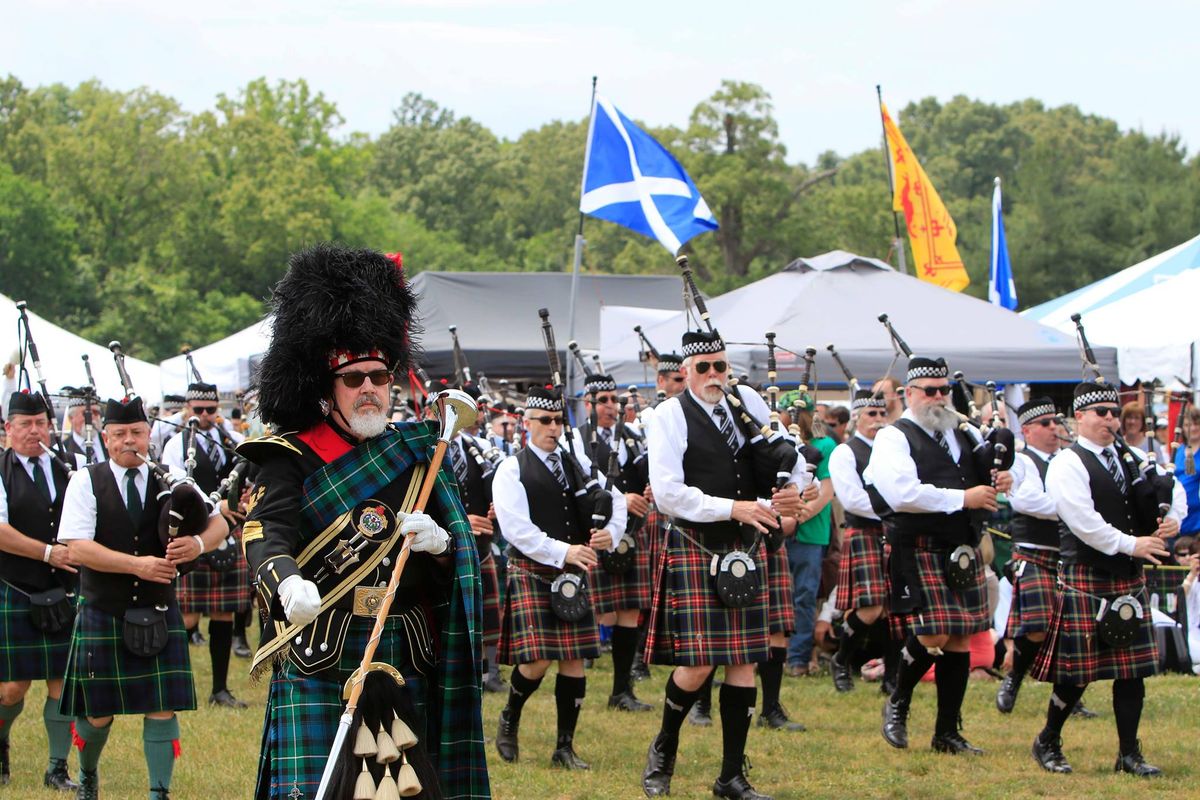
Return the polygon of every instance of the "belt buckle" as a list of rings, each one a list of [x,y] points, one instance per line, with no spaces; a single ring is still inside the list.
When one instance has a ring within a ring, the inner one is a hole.
[[[363,617],[372,617],[376,616],[386,594],[386,587],[359,586],[354,588],[353,608],[352,612],[354,616]]]

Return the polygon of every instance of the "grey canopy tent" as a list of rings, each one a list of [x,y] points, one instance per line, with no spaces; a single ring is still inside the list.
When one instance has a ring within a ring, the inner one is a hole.
[[[952,292],[897,272],[884,262],[842,251],[834,251],[811,258],[799,258],[774,274],[708,301],[711,317],[727,343],[731,359],[747,365],[752,379],[761,380],[766,372],[765,331],[775,330],[779,346],[798,352],[809,346],[817,348],[817,379],[825,385],[845,382],[825,346],[832,342],[852,372],[864,386],[887,374],[903,377],[905,359],[896,357],[878,315],[886,313],[915,354],[946,357],[952,371],[960,369],[968,380],[1006,382],[1073,382],[1081,378],[1081,364],[1073,337],[976,298]],[[605,331],[606,357],[619,382],[640,380],[644,372],[638,358],[638,339],[631,329],[624,337]],[[683,315],[643,325],[648,336],[659,348],[673,349],[686,325]],[[800,359],[782,350],[779,354],[779,383],[797,383],[804,366]],[[1095,349],[1103,373],[1116,374],[1116,350],[1108,346]]]

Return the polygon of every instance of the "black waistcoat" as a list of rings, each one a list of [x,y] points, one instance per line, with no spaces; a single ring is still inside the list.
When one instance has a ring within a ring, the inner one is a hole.
[[[619,463],[619,471],[613,486],[623,493],[643,493],[647,482],[647,471],[630,458],[630,447],[626,445],[624,463]],[[601,473],[607,474],[612,451],[612,447],[598,435],[594,455],[591,444],[591,426],[589,421],[579,428],[579,434],[582,444],[582,450],[587,453]],[[614,439],[620,434],[620,426],[614,426],[612,433]]]
[[[204,444],[196,440],[196,465],[193,471],[192,476],[198,486],[205,494],[209,494],[218,489],[221,481],[230,474],[233,467],[233,460],[227,453],[224,457],[220,471],[215,468],[211,459],[204,449]],[[219,441],[219,434],[214,427],[210,431],[199,434],[197,438],[206,433]],[[219,446],[214,443],[209,443],[208,447],[215,448]],[[184,458],[186,458],[186,450],[183,451]]]
[[[855,467],[860,484],[863,484],[863,474],[868,464],[872,450],[871,446],[856,435],[851,437],[846,443],[855,458]],[[857,528],[874,527],[880,525],[880,520],[860,516],[847,511],[843,513],[845,526]]]
[[[744,443],[736,455],[732,454],[714,419],[686,390],[678,396],[687,425],[687,446],[683,458],[684,484],[698,488],[707,495],[738,500],[754,500],[757,496],[749,449]],[[734,520],[706,523],[698,523],[683,518],[682,525],[730,542],[740,532],[742,525]]]
[[[93,455],[97,463],[108,459],[108,454],[102,442],[99,429],[97,426],[93,440]],[[69,433],[65,435],[64,446],[67,452],[77,454],[84,457],[86,460],[87,455],[86,446],[78,444],[73,435]]]
[[[165,550],[158,536],[159,503],[152,476],[147,488],[140,524],[135,528],[108,462],[89,466],[97,510],[95,541],[109,549],[131,555],[165,557]],[[82,594],[86,601],[115,616],[122,616],[128,607],[172,606],[175,602],[174,584],[160,584],[143,580],[132,574],[103,572],[84,567],[80,569]]]
[[[1077,454],[1087,471],[1093,503],[1097,511],[1106,522],[1121,531],[1132,535],[1133,528],[1131,503],[1127,492],[1123,493],[1104,464],[1095,454],[1077,443],[1070,448]],[[1142,572],[1141,562],[1133,557],[1122,554],[1107,555],[1089,546],[1076,537],[1065,524],[1060,524],[1060,552],[1062,561],[1067,564],[1084,564],[1115,577],[1135,577]],[[1127,485],[1130,478],[1126,470]]]
[[[559,451],[564,472],[571,487],[570,491],[563,489],[545,463],[528,447],[521,450],[517,456],[521,483],[525,489],[532,523],[552,538],[572,544],[587,544],[590,539],[591,519],[591,510],[582,508],[573,493],[580,488],[564,453]]]
[[[65,467],[55,458],[50,458],[51,466],[47,479],[54,484],[56,494],[54,504],[49,503],[32,481],[15,451],[8,449],[0,457],[0,477],[3,481],[8,500],[9,525],[26,536],[51,545],[56,539],[68,479]],[[26,591],[40,591],[60,585],[71,586],[74,582],[74,576],[67,572],[59,573],[39,559],[32,559],[6,552],[0,552],[0,578]],[[62,579],[69,577],[68,581],[61,583]]]
[[[1012,540],[1014,544],[1026,543],[1056,548],[1060,547],[1059,521],[1044,519],[1014,511],[1011,526]],[[1049,463],[1037,454],[1029,454],[1028,458],[1035,464],[1043,491]],[[1026,476],[1027,481],[1032,476]]]
[[[959,461],[955,464],[947,451],[913,421],[901,418],[894,426],[903,433],[908,442],[911,456],[917,468],[918,481],[941,488],[965,490],[983,483],[970,452],[975,444],[962,432],[956,429],[948,434],[957,437],[960,451]],[[980,528],[972,520],[970,512],[964,509],[951,513],[917,513],[895,512],[891,518],[900,539],[916,534],[937,536],[951,545],[978,544]]]

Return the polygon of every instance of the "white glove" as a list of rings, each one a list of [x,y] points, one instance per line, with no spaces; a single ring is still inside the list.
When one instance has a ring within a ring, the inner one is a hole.
[[[416,552],[427,552],[433,555],[442,555],[449,549],[450,541],[450,535],[436,523],[429,515],[422,513],[408,513],[400,524],[400,534],[405,535],[413,534],[413,538],[409,549]]]
[[[315,583],[304,579],[299,575],[291,575],[283,580],[278,587],[278,595],[285,614],[290,623],[301,626],[307,625],[317,618],[320,611],[321,595]]]

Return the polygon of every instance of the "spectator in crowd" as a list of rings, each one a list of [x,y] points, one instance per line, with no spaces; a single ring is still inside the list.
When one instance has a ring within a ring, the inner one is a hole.
[[[1146,409],[1141,403],[1131,402],[1124,405],[1121,412],[1121,426],[1123,438],[1131,446],[1139,449],[1148,454],[1152,452],[1159,461],[1164,461],[1162,445],[1153,437],[1153,431],[1147,430],[1146,417]]]
[[[904,410],[904,398],[903,393],[900,389],[901,385],[900,380],[890,376],[881,379],[873,385],[872,391],[882,394],[887,403],[887,421],[891,423],[899,419]]]
[[[850,418],[850,412],[845,406],[836,405],[827,407],[822,415],[831,438],[839,444],[845,441]]]
[[[1196,470],[1195,453],[1200,444],[1200,408],[1189,406],[1183,421],[1183,427],[1185,446],[1179,448],[1175,454],[1175,476],[1184,489],[1187,500],[1187,514],[1180,525],[1181,535],[1200,536],[1200,474]]]
[[[1182,565],[1191,567],[1183,582],[1182,586],[1186,601],[1187,635],[1189,653],[1194,673],[1200,675],[1200,587],[1197,587],[1197,578],[1200,574],[1200,540],[1192,539],[1189,548],[1189,554],[1180,561]]]

